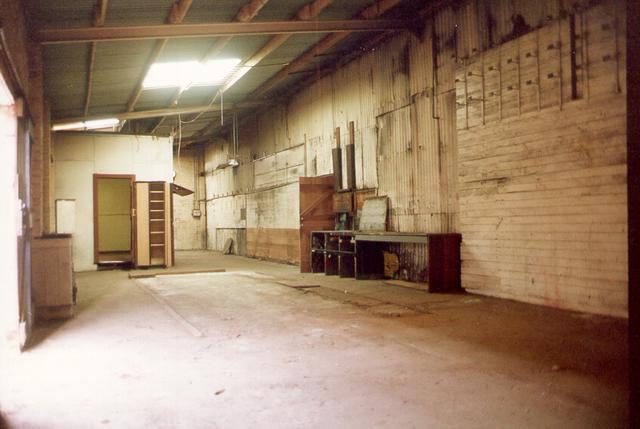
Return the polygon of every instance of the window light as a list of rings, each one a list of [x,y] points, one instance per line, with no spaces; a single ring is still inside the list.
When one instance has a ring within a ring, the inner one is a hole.
[[[76,130],[101,130],[109,128],[113,130],[120,123],[119,119],[115,118],[109,118],[103,119],[90,121],[70,123],[64,124],[54,125],[52,128],[53,131]]]
[[[156,63],[151,66],[143,82],[143,89],[165,88],[176,87],[185,90],[193,86],[214,86],[222,84],[227,77],[233,72],[240,63],[239,59],[231,58],[233,59],[220,59],[204,62],[190,61],[178,62]]]
[[[15,103],[12,95],[4,79],[0,73],[0,106],[9,106]]]

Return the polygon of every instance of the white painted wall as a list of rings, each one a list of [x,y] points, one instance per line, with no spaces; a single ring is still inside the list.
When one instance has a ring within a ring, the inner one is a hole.
[[[17,237],[21,230],[18,190],[17,165],[17,125],[13,106],[2,105],[0,109],[0,197],[3,202],[4,206],[0,213],[0,355],[17,345],[17,338],[19,315],[18,292],[18,272]],[[4,82],[0,75],[0,89],[3,89]]]
[[[205,193],[205,182],[203,177],[198,177],[203,165],[203,156],[201,150],[192,150],[188,151],[182,150],[179,158],[174,153],[174,168],[176,172],[175,183],[195,192],[187,196],[173,195],[174,213],[174,245],[176,250],[194,250],[206,248],[206,218],[204,197]],[[201,209],[201,217],[193,217],[193,208]]]
[[[93,218],[93,174],[134,174],[137,181],[172,181],[173,171],[172,142],[170,138],[158,138],[145,136],[81,133],[57,133],[54,137],[55,199],[72,199],[76,201],[76,223],[73,237],[74,255],[74,269],[78,272],[97,269],[93,262],[93,235],[94,231]]]

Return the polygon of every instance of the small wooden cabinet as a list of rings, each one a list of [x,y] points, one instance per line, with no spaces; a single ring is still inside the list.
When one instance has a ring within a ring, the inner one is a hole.
[[[139,267],[160,266],[168,267],[173,265],[173,233],[172,222],[173,214],[171,186],[168,182],[136,182],[135,192],[136,196],[136,211],[135,215],[136,237],[135,265]]]
[[[32,261],[32,287],[36,318],[43,320],[72,317],[73,313],[74,296],[73,291],[73,273],[72,236],[68,234],[58,234],[34,238],[31,243]]]
[[[355,272],[355,244],[353,231],[313,231],[311,238],[312,247],[311,252],[311,272],[323,272],[328,275],[338,275],[341,277],[353,277]]]

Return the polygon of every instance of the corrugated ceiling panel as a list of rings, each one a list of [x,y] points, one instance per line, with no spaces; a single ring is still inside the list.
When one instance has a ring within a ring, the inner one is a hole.
[[[96,1],[90,0],[45,1],[39,0],[28,0],[24,2],[31,24],[34,28],[49,27],[78,27],[91,25],[92,21],[92,11]]]
[[[153,25],[165,23],[167,17],[171,9],[172,0],[138,0],[134,1],[128,0],[109,0],[107,15],[106,25]],[[95,1],[88,1],[86,2],[95,4]]]
[[[68,116],[76,116],[82,113],[83,104],[86,90],[86,65],[89,54],[89,44],[79,45],[59,45],[46,47],[44,51],[44,60],[46,65],[45,82],[45,96],[51,101],[53,118]]]

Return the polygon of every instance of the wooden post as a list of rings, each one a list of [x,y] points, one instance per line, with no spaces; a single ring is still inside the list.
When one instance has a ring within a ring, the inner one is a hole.
[[[349,142],[346,146],[346,156],[347,168],[346,172],[347,184],[347,189],[351,190],[355,190],[356,186],[355,158],[355,129],[353,120],[348,123],[349,138]]]
[[[336,147],[332,151],[333,171],[335,179],[335,190],[338,191],[342,189],[342,157],[340,143],[340,126],[335,129],[334,135],[336,143]]]
[[[630,391],[629,406],[630,416],[629,427],[640,427],[640,266],[638,262],[640,258],[640,64],[636,61],[627,61],[627,121],[628,215],[628,255],[629,343],[630,365]],[[627,4],[627,54],[629,58],[637,58],[640,53],[640,34],[637,30],[640,26],[640,2],[630,1]]]

